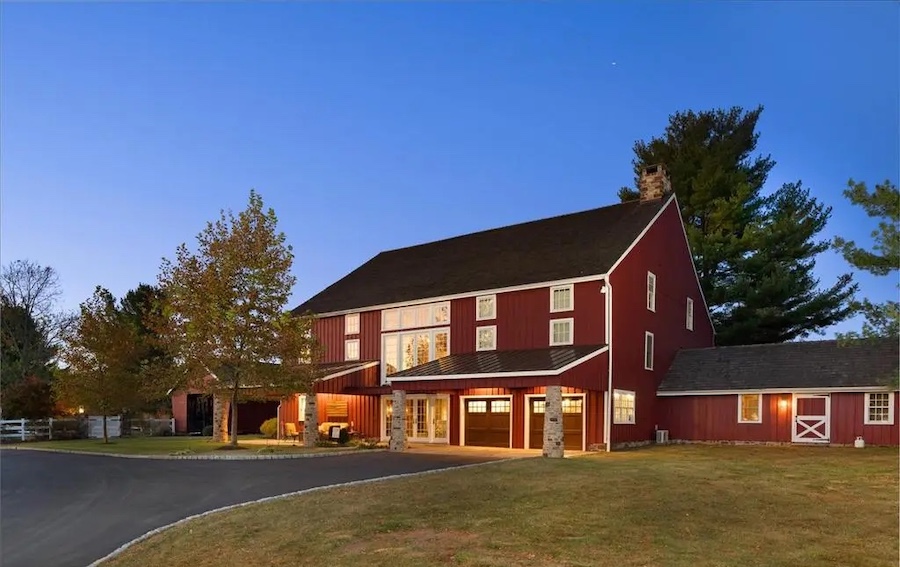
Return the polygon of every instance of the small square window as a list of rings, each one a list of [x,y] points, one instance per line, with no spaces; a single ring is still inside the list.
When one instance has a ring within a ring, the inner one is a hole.
[[[550,346],[569,345],[573,344],[573,333],[572,329],[573,325],[573,319],[570,318],[566,319],[552,319],[550,322]]]
[[[487,296],[480,296],[476,298],[476,321],[491,320],[496,318],[496,295],[489,295]]]
[[[865,404],[866,402],[864,424],[871,425],[893,425],[894,421],[894,394],[890,392],[878,392],[876,393],[867,393],[865,396]]]
[[[532,412],[535,414],[541,414],[545,413],[545,408],[546,404],[545,400],[536,400],[532,402]]]
[[[645,370],[653,370],[654,364],[654,337],[653,333],[649,332],[645,332],[645,357],[644,366]]]
[[[479,400],[474,401],[467,401],[467,411],[470,413],[487,413],[487,401]]]
[[[567,414],[578,414],[582,413],[583,398],[562,398],[562,413]]]
[[[354,339],[345,341],[345,360],[358,360],[360,356],[360,344],[358,339]]]
[[[360,316],[357,312],[356,314],[351,314],[345,315],[345,335],[352,335],[359,334],[360,330]]]
[[[655,312],[656,308],[656,275],[651,272],[647,272],[647,309],[651,311]]]
[[[496,326],[483,326],[476,329],[477,340],[476,349],[478,351],[483,351],[496,350]]]
[[[387,331],[392,330],[396,330],[400,328],[400,311],[396,309],[392,309],[383,312],[382,330]]]
[[[739,414],[738,419],[739,423],[762,423],[762,394],[739,394]]]
[[[553,313],[573,310],[573,285],[566,285],[562,286],[550,287],[550,312]]]
[[[635,424],[635,392],[623,390],[614,390],[614,424]]]
[[[491,413],[509,413],[510,411],[511,404],[509,400],[491,400]]]

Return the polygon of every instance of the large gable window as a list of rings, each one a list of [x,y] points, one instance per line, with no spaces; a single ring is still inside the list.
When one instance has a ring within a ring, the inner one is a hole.
[[[388,334],[382,335],[382,376],[387,376],[449,355],[450,328],[423,329],[416,331]]]
[[[569,311],[574,310],[573,287],[570,283],[570,285],[555,286],[550,288],[550,313]]]
[[[615,424],[635,424],[635,391],[619,390],[617,388],[614,392],[614,413],[613,420]]]
[[[740,394],[738,406],[738,423],[762,423],[762,394]]]
[[[865,416],[864,423],[868,425],[894,425],[894,394],[889,392],[879,392],[875,393],[865,393]]]
[[[450,302],[445,302],[392,309],[382,311],[382,331],[391,331],[445,325],[450,322]]]

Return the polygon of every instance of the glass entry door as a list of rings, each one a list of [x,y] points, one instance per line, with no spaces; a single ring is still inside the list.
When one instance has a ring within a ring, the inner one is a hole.
[[[406,419],[405,425],[408,442],[449,443],[449,395],[408,395],[406,399],[405,415]],[[385,436],[390,437],[390,422],[391,398],[385,397],[386,411]]]

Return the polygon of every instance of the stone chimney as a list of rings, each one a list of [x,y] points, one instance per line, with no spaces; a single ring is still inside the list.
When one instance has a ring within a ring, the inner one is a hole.
[[[657,199],[669,194],[672,190],[670,181],[664,165],[660,164],[655,164],[644,167],[639,181],[640,199],[642,201]]]

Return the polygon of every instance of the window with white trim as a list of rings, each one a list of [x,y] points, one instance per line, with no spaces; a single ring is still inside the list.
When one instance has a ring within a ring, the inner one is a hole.
[[[450,321],[450,302],[442,302],[438,303],[428,304],[385,310],[382,311],[382,331],[392,331],[415,328],[420,328],[439,325],[447,325]]]
[[[738,394],[738,423],[762,423],[762,394]]]
[[[569,311],[574,310],[573,285],[569,284],[570,285],[555,286],[550,288],[550,313]]]
[[[573,318],[567,318],[565,319],[554,319],[550,320],[550,346],[571,345],[573,344]]]
[[[482,296],[476,297],[476,321],[491,320],[496,318],[496,295],[488,295],[486,296]]]
[[[350,361],[355,360],[359,360],[360,356],[360,341],[357,339],[350,340],[345,340],[345,360]]]
[[[656,307],[656,281],[657,279],[655,274],[648,271],[647,274],[647,309],[655,313]]]
[[[865,414],[864,424],[869,425],[894,425],[894,394],[890,392],[874,392],[865,394]]]
[[[650,332],[645,332],[645,341],[644,364],[644,370],[653,370],[654,364],[654,334]]]
[[[694,330],[694,302],[692,298],[688,297],[686,300],[686,329],[692,331]]]
[[[348,314],[344,316],[345,322],[345,335],[352,335],[359,334],[360,330],[360,314],[357,313],[353,314]]]
[[[635,424],[635,391],[620,390],[615,389],[613,399],[614,411],[613,420],[615,424]]]
[[[487,413],[487,401],[483,400],[476,400],[474,401],[467,401],[466,404],[468,413]]]
[[[429,329],[399,333],[386,334],[382,335],[382,377],[426,363],[449,355],[450,330],[447,326],[443,328]]]
[[[476,351],[485,351],[496,350],[496,325],[486,326],[477,327],[476,332]]]
[[[297,394],[298,398],[298,422],[305,422],[306,400],[306,394]]]

